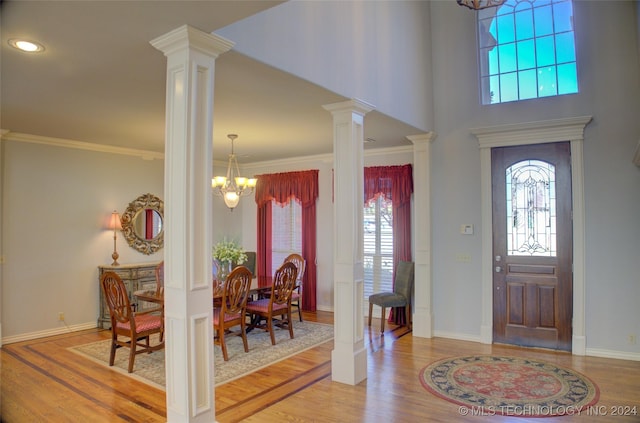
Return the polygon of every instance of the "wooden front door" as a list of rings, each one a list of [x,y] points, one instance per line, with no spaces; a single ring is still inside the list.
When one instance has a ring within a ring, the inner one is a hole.
[[[521,146],[492,148],[493,253],[493,342],[571,351],[572,339],[572,228],[571,159],[569,141]]]

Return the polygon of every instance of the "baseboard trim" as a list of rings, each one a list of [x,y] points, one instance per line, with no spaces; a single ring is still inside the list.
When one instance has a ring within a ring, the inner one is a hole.
[[[440,331],[436,330],[432,333],[434,337],[439,337],[463,341],[468,341],[472,342],[483,343],[480,335],[475,336],[466,334],[454,333],[446,331]]]
[[[625,360],[640,361],[640,353],[619,351],[594,348],[586,348],[586,355],[589,356],[599,357],[606,358],[620,359]]]
[[[1,338],[0,342],[2,345],[7,344],[47,337],[57,335],[73,332],[95,328],[97,327],[96,322],[89,322],[91,323],[86,323],[68,326],[60,328],[50,329],[42,331],[33,332]]]
[[[593,348],[586,348],[586,356],[591,356],[596,357],[627,360],[640,361],[640,353],[619,351]],[[478,342],[482,343],[481,336],[473,336],[466,334],[453,333],[444,331],[435,331],[433,336],[456,340],[465,341]],[[583,354],[574,354],[578,356]]]

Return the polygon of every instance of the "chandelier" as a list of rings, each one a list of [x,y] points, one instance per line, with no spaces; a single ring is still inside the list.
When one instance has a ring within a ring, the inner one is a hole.
[[[238,136],[235,134],[229,134],[227,135],[231,142],[231,152],[229,158],[226,176],[215,176],[212,180],[212,187],[215,194],[222,197],[227,207],[232,211],[238,204],[241,196],[247,195],[252,193],[257,183],[257,178],[248,178],[240,176],[239,169],[233,146],[234,141]]]
[[[492,7],[501,6],[507,0],[457,0],[457,3],[462,6],[465,6],[473,10],[480,10],[485,8]]]

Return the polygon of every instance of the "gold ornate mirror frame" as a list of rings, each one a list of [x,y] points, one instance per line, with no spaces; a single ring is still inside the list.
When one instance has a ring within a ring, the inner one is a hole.
[[[164,233],[163,223],[164,219],[164,208],[163,201],[154,195],[148,193],[140,196],[130,203],[121,217],[122,232],[129,245],[136,250],[146,255],[154,253],[163,247]],[[152,238],[146,238],[144,234],[137,230],[141,219],[145,220],[147,211],[152,211],[158,214],[160,224],[156,225],[157,231]]]

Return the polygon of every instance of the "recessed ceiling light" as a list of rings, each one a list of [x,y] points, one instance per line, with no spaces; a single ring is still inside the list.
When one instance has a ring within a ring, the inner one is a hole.
[[[21,39],[10,39],[8,42],[11,46],[25,52],[40,52],[44,51],[44,46],[38,43]]]

